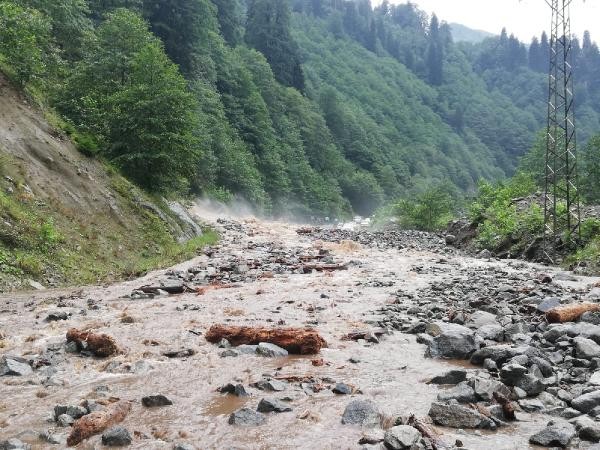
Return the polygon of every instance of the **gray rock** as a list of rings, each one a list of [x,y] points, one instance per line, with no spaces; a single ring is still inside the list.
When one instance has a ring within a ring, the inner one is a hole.
[[[600,311],[589,311],[587,312],[586,312],[581,315],[579,320],[583,322],[591,323],[595,325],[600,325]]]
[[[231,414],[228,420],[228,424],[246,427],[259,426],[265,422],[265,416],[258,412],[249,408],[243,408]]]
[[[581,416],[571,421],[571,422],[575,427],[577,431],[578,436],[582,439],[593,442],[600,442],[600,423],[594,420],[587,416]]]
[[[184,444],[176,444],[173,448],[173,450],[197,450],[195,449],[197,448],[190,444],[182,443]]]
[[[522,378],[527,372],[527,368],[519,364],[515,363],[510,363],[503,366],[500,371],[500,377],[502,381],[506,384],[510,386],[516,386]]]
[[[67,414],[60,414],[56,419],[57,424],[62,427],[68,427],[72,425],[75,421],[75,419],[71,416]]]
[[[11,438],[11,439],[0,441],[0,450],[31,450],[31,446],[27,444],[24,443],[18,439],[14,438]]]
[[[498,392],[505,396],[505,397],[510,398],[511,394],[511,390],[505,385],[499,381],[492,379],[487,379],[480,377],[476,377],[470,380],[470,384],[473,389],[476,396],[479,399],[490,402],[493,401],[493,396],[494,392]]]
[[[591,375],[591,376],[588,382],[590,384],[595,386],[599,386],[600,384],[600,370],[596,371]]]
[[[584,413],[588,413],[589,412],[596,407],[600,405],[600,390],[596,390],[579,396],[573,399],[570,405],[575,409]]]
[[[470,362],[476,365],[482,365],[485,359],[490,359],[499,364],[503,364],[511,358],[519,354],[520,354],[519,350],[507,345],[498,345],[494,346],[490,346],[479,349],[470,357]]]
[[[461,382],[466,380],[467,374],[466,369],[453,369],[443,374],[433,377],[430,381],[431,384],[446,385],[455,385]]]
[[[74,405],[56,405],[54,408],[54,416],[57,420],[59,416],[65,414],[70,416],[74,419],[78,419],[89,413],[88,410],[84,406]]]
[[[551,309],[552,309],[561,305],[561,303],[560,298],[556,297],[546,297],[536,308],[538,312],[545,313]]]
[[[332,390],[333,393],[343,395],[348,395],[352,394],[353,390],[352,387],[344,383],[337,383]]]
[[[39,438],[45,442],[55,445],[62,445],[66,447],[67,434],[59,434],[55,433],[50,430],[40,433]]]
[[[384,438],[384,443],[387,448],[391,450],[401,450],[412,449],[415,444],[421,439],[421,434],[414,427],[406,425],[399,425],[401,426],[396,426],[386,431]]]
[[[595,358],[600,356],[600,345],[596,344],[593,340],[582,337],[576,337],[573,341],[575,348],[575,353],[577,358],[590,359]]]
[[[488,324],[478,328],[475,332],[477,336],[479,336],[483,339],[487,340],[500,341],[503,339],[503,334],[504,334],[502,326],[497,323],[492,324]]]
[[[132,444],[132,438],[128,430],[121,426],[116,426],[111,428],[102,434],[102,441],[103,445],[108,446],[126,446]]]
[[[486,325],[497,324],[496,315],[492,314],[488,312],[479,310],[473,313],[470,317],[465,324],[466,327],[478,329]]]
[[[33,370],[29,364],[28,361],[22,358],[16,356],[6,355],[0,358],[0,376],[26,376],[32,374]]]
[[[380,424],[381,416],[379,409],[375,403],[369,400],[353,400],[345,408],[342,418],[342,424],[351,425],[373,426],[377,426]]]
[[[440,392],[437,397],[439,401],[445,402],[453,399],[461,403],[469,403],[476,402],[477,400],[475,393],[472,387],[465,381],[460,383],[456,386],[450,389]]]
[[[447,404],[435,402],[430,406],[429,415],[435,424],[453,428],[473,428],[494,429],[497,427],[494,422],[473,409],[459,404]]]
[[[262,356],[269,357],[281,357],[288,356],[288,351],[274,344],[268,343],[259,343],[259,344],[256,350],[256,353]]]
[[[540,412],[545,410],[545,406],[544,403],[537,399],[523,399],[518,402],[519,406],[526,412]]]
[[[271,391],[278,391],[276,392],[284,391],[287,387],[287,383],[277,380],[264,379],[266,380],[261,380],[253,384],[253,386],[260,390]]]
[[[275,399],[271,399],[263,398],[259,403],[257,409],[258,412],[266,413],[273,412],[279,413],[292,411],[292,408],[286,404],[280,401]]]
[[[478,347],[473,330],[463,326],[455,324],[441,323],[437,323],[428,329],[429,334],[435,333],[435,336],[428,349],[428,355],[432,357],[465,359],[469,357]]]
[[[236,351],[240,354],[255,354],[257,353],[258,345],[253,345],[243,344],[236,347],[235,346],[235,351]],[[228,351],[227,349],[225,352]]]
[[[234,395],[240,397],[244,397],[249,395],[242,384],[237,384],[227,383],[229,384],[225,385],[218,389],[221,393],[233,394]]]
[[[50,322],[63,320],[67,320],[69,316],[66,311],[54,311],[49,313],[45,320],[45,321]]]
[[[372,445],[378,444],[384,441],[385,436],[385,432],[382,430],[378,430],[376,429],[364,434],[363,435],[358,442],[359,444],[363,445],[367,444]]]
[[[550,421],[546,428],[530,437],[529,442],[547,447],[558,447],[565,448],[571,440],[576,435],[575,427],[569,423],[564,421]]]
[[[155,395],[146,396],[142,398],[142,404],[146,407],[155,407],[168,406],[173,404],[173,402],[165,396],[161,394],[153,394]]]
[[[173,450],[197,450],[195,449],[197,448],[190,444],[182,443],[184,444],[176,444],[173,448]]]

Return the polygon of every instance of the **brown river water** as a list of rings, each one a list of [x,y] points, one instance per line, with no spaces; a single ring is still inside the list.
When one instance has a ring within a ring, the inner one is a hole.
[[[82,400],[115,397],[135,402],[123,425],[135,436],[131,449],[171,449],[175,443],[189,443],[203,449],[359,449],[358,440],[368,430],[340,424],[344,407],[354,398],[373,399],[390,418],[411,413],[424,417],[441,388],[426,384],[427,379],[463,363],[424,358],[425,346],[416,343],[414,336],[397,333],[384,337],[379,344],[340,340],[344,333],[369,326],[364,322],[375,318],[373,311],[390,300],[397,290],[410,292],[450,276],[442,270],[460,271],[461,266],[506,263],[485,262],[460,256],[453,257],[437,271],[412,272],[413,265],[435,266],[441,256],[426,252],[407,252],[369,248],[349,249],[327,244],[337,259],[361,261],[346,271],[305,274],[285,274],[242,284],[235,288],[210,291],[200,296],[193,293],[138,300],[121,297],[161,276],[165,271],[154,272],[141,279],[109,286],[1,295],[0,300],[0,330],[6,334],[5,346],[0,352],[27,357],[42,353],[48,345],[64,343],[68,328],[87,326],[112,336],[124,350],[123,355],[101,360],[68,353],[49,387],[41,384],[42,377],[0,377],[0,439],[17,436],[37,449],[61,447],[40,443],[37,434],[50,428],[66,434],[49,419],[56,404],[79,404]],[[214,324],[306,326],[313,322],[329,346],[320,353],[326,365],[314,367],[310,357],[263,358],[252,355],[221,359],[217,346],[207,343],[201,334]],[[248,221],[251,233],[224,231],[218,253],[252,260],[259,247],[247,245],[270,243],[311,249],[314,244],[309,237],[298,236],[292,224]],[[517,424],[492,432],[466,431],[435,428],[449,445],[460,439],[468,449],[529,449],[528,436],[542,429],[548,418],[520,413]],[[311,376],[324,381],[348,383],[363,393],[340,397],[327,389],[313,395],[306,395],[297,383],[290,383],[284,392],[267,393],[247,387],[260,379],[264,376]],[[289,397],[293,412],[269,415],[265,424],[254,428],[241,428],[227,424],[229,414],[245,405],[254,408],[262,397]],[[173,400],[173,406],[150,409],[141,406],[141,397],[158,392]],[[243,398],[219,394],[216,388],[230,382],[242,382],[252,396]],[[48,323],[43,320],[50,311],[55,310],[59,301],[67,304],[65,310],[74,313],[68,320]],[[115,362],[129,364],[145,361],[136,373],[111,373],[104,369]],[[194,348],[197,354],[183,359],[169,359],[160,354],[168,348]],[[357,284],[370,280],[392,280],[392,287],[370,287]],[[98,435],[77,446],[82,449],[103,448]],[[183,270],[208,258],[202,256],[175,267]],[[99,310],[87,309],[90,299],[102,306]],[[135,320],[129,324],[120,322],[124,312]],[[348,362],[352,356],[358,363]]]

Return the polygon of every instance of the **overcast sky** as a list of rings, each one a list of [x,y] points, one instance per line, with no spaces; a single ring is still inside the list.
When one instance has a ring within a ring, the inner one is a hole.
[[[498,34],[502,27],[506,27],[509,33],[513,33],[524,41],[530,41],[532,36],[541,34],[541,30],[549,30],[551,18],[550,9],[544,0],[413,0],[420,8],[430,14],[434,11],[441,20],[463,24],[472,28],[484,30]],[[600,42],[600,0],[574,0],[571,6],[572,24],[572,31],[581,37],[585,29],[590,30],[593,41]],[[406,0],[389,0],[392,4],[406,3]],[[382,0],[372,0],[373,5],[379,4]]]

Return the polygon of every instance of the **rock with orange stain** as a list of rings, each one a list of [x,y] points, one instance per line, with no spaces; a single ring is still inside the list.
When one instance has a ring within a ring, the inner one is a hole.
[[[127,401],[119,401],[104,410],[91,413],[82,417],[73,423],[71,432],[67,439],[68,446],[74,446],[88,438],[102,432],[110,427],[123,421],[131,409],[131,403]]]
[[[241,326],[213,325],[206,334],[206,340],[212,343],[217,343],[226,338],[232,345],[236,346],[244,344],[257,345],[264,342],[274,344],[285,349],[290,353],[295,354],[315,354],[319,353],[320,349],[327,346],[326,341],[319,335],[317,331],[309,329],[284,328],[247,327]]]

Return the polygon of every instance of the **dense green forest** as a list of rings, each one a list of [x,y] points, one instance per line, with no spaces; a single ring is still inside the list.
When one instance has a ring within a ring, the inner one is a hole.
[[[493,180],[510,176],[544,124],[548,39],[544,34],[527,46],[505,32],[478,43],[454,42],[449,25],[418,10],[413,4],[371,6],[368,0],[0,0],[0,68],[56,115],[55,123],[70,135],[84,154],[106,160],[149,192],[208,195],[225,201],[239,195],[267,214],[344,217],[354,212],[368,214],[387,202],[441,182],[464,191],[473,191],[481,178]],[[587,32],[576,46],[578,121],[583,142],[600,130],[600,53]]]

